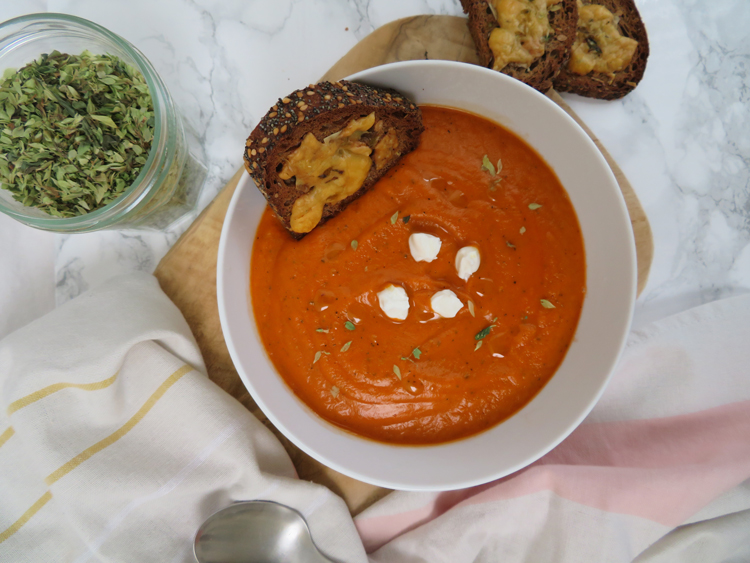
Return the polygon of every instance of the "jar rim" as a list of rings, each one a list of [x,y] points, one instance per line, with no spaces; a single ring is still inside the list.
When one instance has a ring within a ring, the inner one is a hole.
[[[7,205],[0,198],[0,210],[23,223],[42,229],[64,232],[71,232],[95,230],[105,228],[115,222],[123,215],[137,206],[149,195],[148,190],[144,190],[129,202],[129,197],[141,187],[149,171],[153,168],[158,150],[164,143],[166,134],[162,126],[163,117],[162,96],[170,100],[166,87],[148,59],[134,46],[127,40],[96,23],[80,17],[67,14],[49,12],[23,15],[0,23],[0,40],[4,40],[23,30],[28,24],[60,22],[73,25],[98,35],[105,40],[110,42],[127,54],[136,68],[144,77],[151,95],[155,115],[154,135],[147,159],[135,180],[112,202],[86,214],[67,218],[53,217],[41,217],[23,213]],[[4,31],[15,26],[23,26],[11,34],[4,36]]]

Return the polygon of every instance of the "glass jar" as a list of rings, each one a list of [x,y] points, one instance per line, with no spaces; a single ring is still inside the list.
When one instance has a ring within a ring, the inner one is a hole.
[[[114,55],[140,71],[147,82],[153,102],[155,120],[154,135],[148,159],[133,184],[126,189],[120,197],[108,205],[86,214],[70,218],[57,218],[35,207],[27,207],[13,199],[10,191],[0,188],[0,211],[30,226],[46,230],[66,233],[128,228],[164,229],[195,209],[206,176],[205,153],[197,135],[189,125],[183,121],[164,83],[144,55],[127,41],[99,25],[81,18],[63,14],[43,13],[28,15],[12,19],[0,24],[0,72],[9,69],[19,69],[46,53],[56,50],[62,53],[78,55],[87,50],[92,53]]]

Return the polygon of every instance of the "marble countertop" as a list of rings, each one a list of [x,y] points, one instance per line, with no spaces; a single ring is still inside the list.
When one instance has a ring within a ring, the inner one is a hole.
[[[651,53],[644,79],[634,92],[621,101],[605,102],[564,95],[569,104],[597,135],[630,180],[648,216],[654,234],[655,254],[647,287],[637,302],[634,327],[696,305],[750,290],[750,45],[746,40],[750,17],[750,4],[731,0],[636,0],[649,32]],[[461,15],[458,0],[405,0],[382,2],[363,0],[107,0],[18,0],[0,4],[0,21],[28,13],[50,11],[67,13],[93,20],[129,40],[149,58],[163,78],[184,115],[202,135],[209,161],[209,174],[200,207],[207,205],[240,166],[243,142],[256,123],[278,96],[315,81],[358,41],[379,26],[402,17],[427,13]],[[151,271],[189,223],[189,219],[163,233],[140,231],[109,231],[80,235],[58,235],[34,230],[0,214],[0,338],[109,277],[133,270]]]

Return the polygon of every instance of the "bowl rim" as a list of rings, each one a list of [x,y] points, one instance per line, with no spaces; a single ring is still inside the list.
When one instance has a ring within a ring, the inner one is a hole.
[[[533,455],[494,472],[474,477],[426,484],[407,479],[403,480],[385,479],[347,466],[310,446],[284,423],[268,405],[244,369],[238,346],[231,333],[225,284],[226,255],[232,223],[238,205],[243,197],[254,185],[248,174],[243,175],[230,202],[221,234],[217,264],[217,296],[221,324],[228,350],[240,377],[258,405],[274,426],[304,452],[334,470],[364,482],[393,489],[420,491],[452,490],[483,484],[508,475],[530,465],[553,449],[576,429],[600,399],[609,382],[626,343],[633,316],[637,282],[635,246],[629,214],[621,191],[614,175],[602,154],[588,135],[563,109],[539,92],[507,76],[485,68],[458,62],[425,60],[396,62],[358,72],[345,79],[353,81],[361,80],[369,83],[383,73],[393,69],[417,70],[424,67],[434,67],[450,71],[469,68],[474,72],[483,73],[495,80],[505,81],[515,88],[524,88],[526,96],[535,97],[554,111],[588,144],[589,155],[597,161],[612,190],[616,203],[617,210],[627,222],[627,250],[622,259],[631,273],[623,282],[627,287],[625,314],[620,323],[618,343],[613,349],[606,373],[601,379],[584,408],[560,430],[555,438],[536,450]],[[554,379],[554,375],[544,388],[518,412],[503,422],[477,435],[443,444],[420,446],[403,446],[376,442],[345,431],[325,421],[317,415],[313,415],[334,433],[344,433],[355,440],[400,451],[411,449],[420,451],[445,449],[461,443],[468,443],[478,436],[485,435],[514,419],[539,397]],[[272,371],[301,406],[312,412],[288,387],[271,363],[261,343],[261,348]],[[251,324],[255,326],[249,294],[249,273],[246,288]],[[533,148],[539,150],[517,131],[513,131]],[[574,342],[580,331],[580,321]]]

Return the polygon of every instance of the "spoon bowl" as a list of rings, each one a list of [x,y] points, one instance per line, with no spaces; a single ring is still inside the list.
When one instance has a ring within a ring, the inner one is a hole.
[[[197,531],[194,541],[194,554],[198,563],[266,563],[280,561],[288,563],[332,563],[332,560],[322,555],[313,540],[308,525],[302,514],[290,507],[271,501],[245,501],[236,503],[215,513],[205,521]]]

